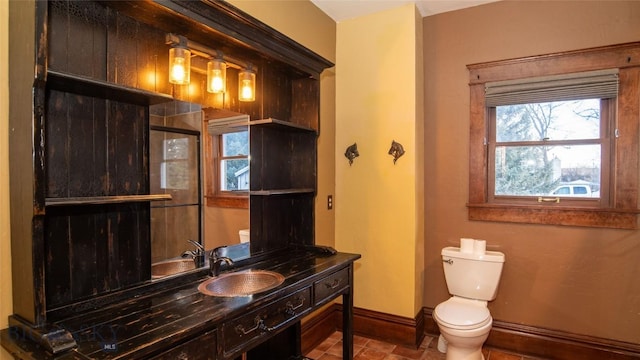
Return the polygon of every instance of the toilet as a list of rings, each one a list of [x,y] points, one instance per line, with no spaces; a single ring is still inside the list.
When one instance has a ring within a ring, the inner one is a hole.
[[[483,360],[482,346],[488,336],[492,326],[492,318],[487,306],[487,302],[495,299],[505,258],[504,253],[493,251],[471,252],[463,252],[459,247],[446,247],[441,251],[446,282],[451,298],[437,305],[433,313],[433,317],[437,324],[441,333],[438,343],[438,350],[446,354],[446,360]]]

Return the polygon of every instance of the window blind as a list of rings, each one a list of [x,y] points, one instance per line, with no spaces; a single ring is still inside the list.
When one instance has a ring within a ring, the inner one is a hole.
[[[246,131],[250,119],[248,114],[228,117],[212,119],[207,121],[207,130],[210,135],[219,135],[227,133],[237,132],[242,131]]]
[[[508,105],[584,99],[593,98],[613,98],[617,96],[618,90],[618,69],[602,70],[558,75],[493,82],[485,83],[485,96],[486,106],[491,107],[502,105]]]

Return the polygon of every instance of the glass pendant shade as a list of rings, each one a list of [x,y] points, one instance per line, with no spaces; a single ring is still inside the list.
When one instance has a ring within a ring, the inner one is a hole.
[[[246,69],[239,72],[239,101],[255,101],[256,77],[255,72],[250,69]]]
[[[218,59],[214,59],[209,61],[207,65],[207,91],[211,93],[222,93],[226,91],[226,63],[223,61]]]
[[[169,52],[169,82],[173,84],[184,85],[190,83],[190,68],[191,52],[187,49],[179,47],[172,47]]]

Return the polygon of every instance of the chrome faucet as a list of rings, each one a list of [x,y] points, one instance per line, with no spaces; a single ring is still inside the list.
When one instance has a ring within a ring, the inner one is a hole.
[[[219,275],[221,267],[225,262],[227,266],[233,265],[233,260],[226,256],[220,256],[218,251],[226,247],[221,247],[213,249],[210,253],[209,260],[210,271],[210,275],[215,277]]]

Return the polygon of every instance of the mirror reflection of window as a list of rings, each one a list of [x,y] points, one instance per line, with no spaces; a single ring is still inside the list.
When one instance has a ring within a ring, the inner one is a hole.
[[[205,198],[209,207],[219,207],[241,209],[248,209],[248,202],[250,185],[249,181],[250,175],[249,169],[250,139],[248,127],[250,119],[248,115],[236,113],[230,111],[217,109],[205,109],[205,122],[208,135],[205,139],[204,150],[204,160],[206,182],[205,187]]]
[[[169,139],[163,140],[163,157],[164,161],[160,165],[160,185],[162,189],[168,189],[185,190],[189,189],[191,171],[189,157],[189,139],[185,137],[181,138]]]
[[[220,163],[219,167],[220,171],[220,191],[249,191],[249,160],[248,156],[249,150],[249,144],[248,131],[240,131],[242,132],[227,133],[221,135],[220,147]]]

